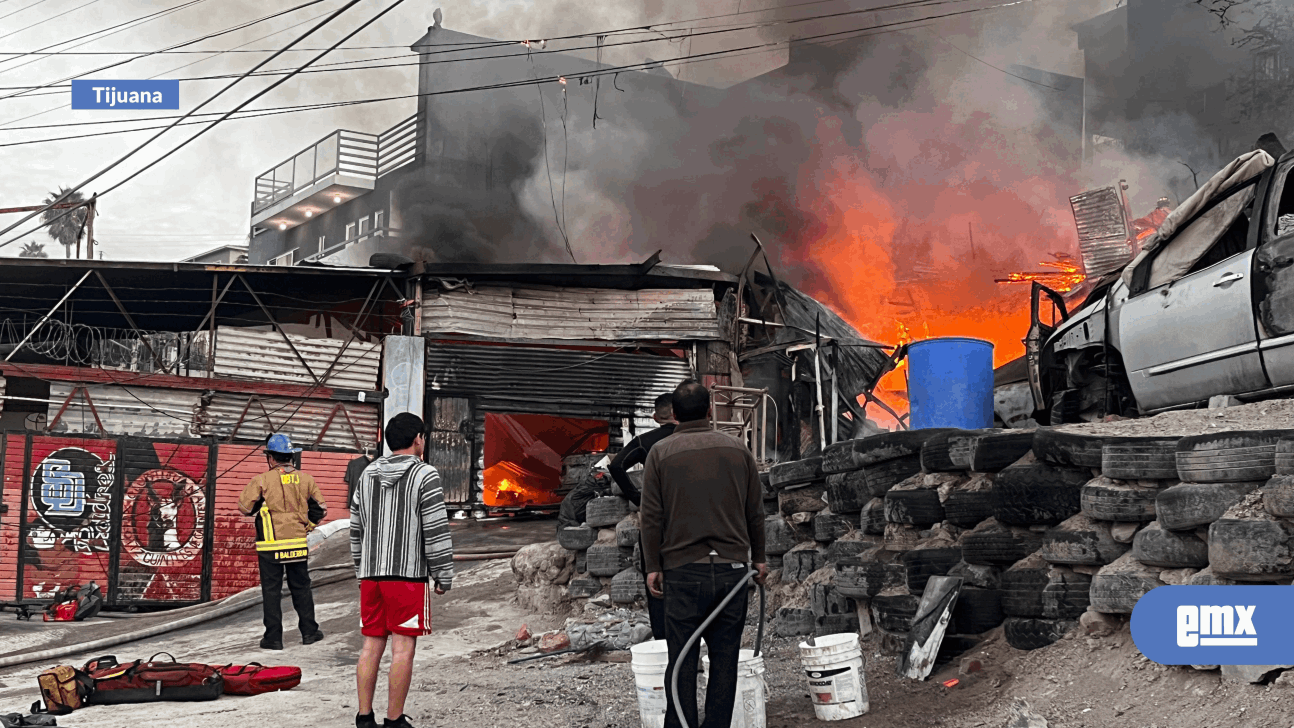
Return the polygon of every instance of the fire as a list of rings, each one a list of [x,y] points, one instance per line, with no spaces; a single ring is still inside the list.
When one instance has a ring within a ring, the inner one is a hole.
[[[559,503],[561,499],[551,487],[541,487],[547,485],[542,477],[537,474],[527,472],[516,464],[505,460],[484,471],[484,501],[487,506],[502,508],[550,505]],[[536,487],[526,484],[527,479],[533,481]]]
[[[1037,281],[1053,290],[1063,293],[1072,290],[1086,280],[1086,276],[1082,271],[1080,265],[1067,255],[1056,253],[1054,261],[1040,261],[1039,266],[1053,269],[1056,271],[1036,272],[1010,272],[1005,279],[1000,279],[1000,283]]]

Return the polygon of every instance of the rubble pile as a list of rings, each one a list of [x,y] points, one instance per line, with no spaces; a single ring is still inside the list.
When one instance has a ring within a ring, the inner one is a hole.
[[[789,636],[852,630],[880,632],[882,646],[903,644],[927,581],[934,575],[958,576],[964,582],[947,635],[972,637],[1001,625],[1008,644],[1026,650],[1044,647],[1081,625],[1094,635],[1125,623],[1139,597],[1161,584],[1289,583],[1294,574],[1294,430],[1228,431],[1182,437],[1107,435],[1095,424],[1080,430],[924,430],[890,433],[829,445],[821,458],[775,466],[769,480],[778,493],[778,512],[765,520],[770,565],[781,564],[774,581],[776,633]]]

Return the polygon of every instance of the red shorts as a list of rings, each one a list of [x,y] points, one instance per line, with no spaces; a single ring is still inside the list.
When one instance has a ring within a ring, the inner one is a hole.
[[[360,603],[362,634],[366,636],[383,637],[394,634],[417,637],[431,634],[430,585],[425,581],[383,581],[364,579],[361,583]]]

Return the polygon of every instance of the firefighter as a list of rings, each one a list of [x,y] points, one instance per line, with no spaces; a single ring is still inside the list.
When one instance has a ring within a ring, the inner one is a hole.
[[[285,572],[303,644],[308,645],[322,640],[324,636],[316,621],[307,561],[308,555],[307,536],[326,516],[326,503],[313,477],[294,468],[294,456],[302,450],[293,447],[290,438],[283,434],[274,434],[268,439],[265,450],[268,471],[252,478],[239,499],[239,509],[244,515],[255,516],[256,542],[262,591],[265,633],[260,643],[262,649],[283,650],[281,593]]]

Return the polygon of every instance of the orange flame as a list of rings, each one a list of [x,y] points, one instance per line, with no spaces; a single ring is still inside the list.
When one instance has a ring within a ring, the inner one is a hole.
[[[1069,292],[1086,280],[1086,276],[1081,270],[1078,264],[1066,256],[1057,255],[1055,261],[1040,261],[1039,266],[1056,269],[1057,272],[1012,272],[1001,282],[1027,282],[1036,281],[1058,292]]]

